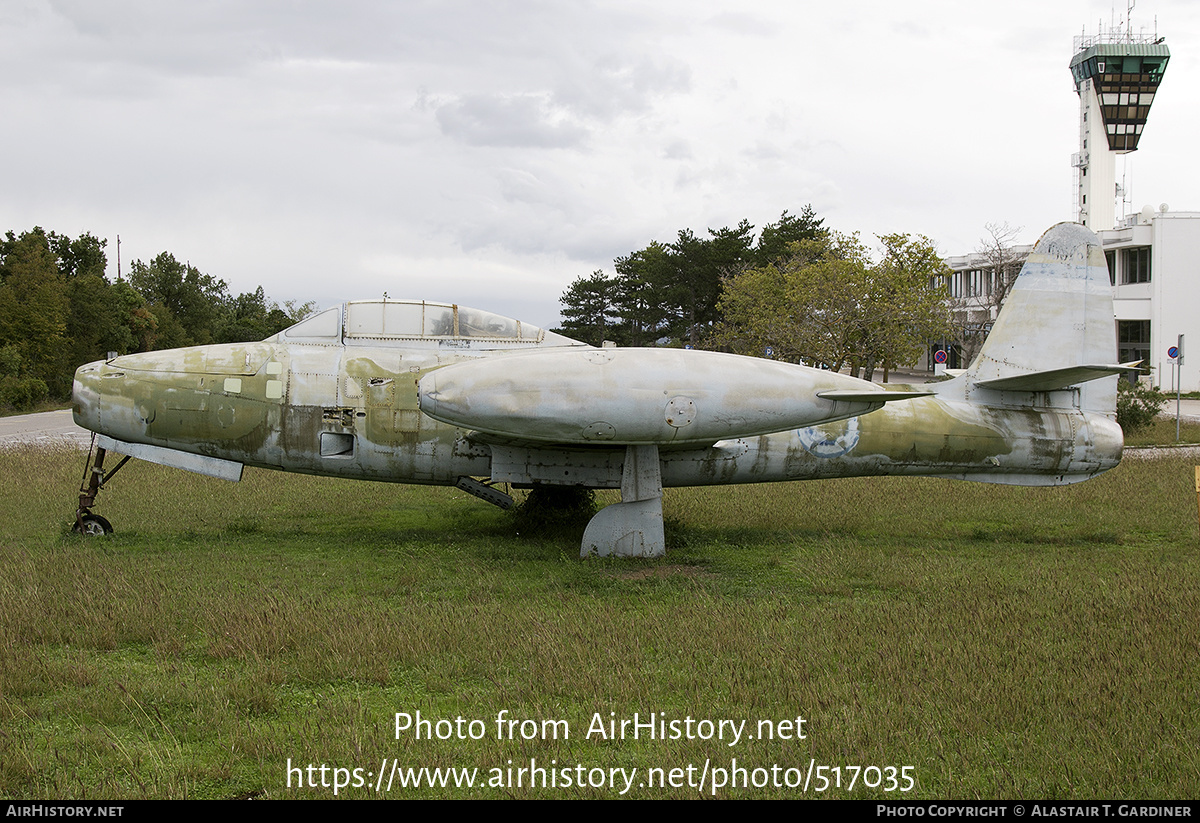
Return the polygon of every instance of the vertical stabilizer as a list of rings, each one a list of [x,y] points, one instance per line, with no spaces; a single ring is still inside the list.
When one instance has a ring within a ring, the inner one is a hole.
[[[1101,242],[1097,234],[1078,224],[1062,222],[1044,233],[1029,255],[979,355],[966,372],[969,382],[976,383],[1086,365],[1115,363],[1117,349],[1111,285]],[[1108,377],[1078,384],[1080,409],[1113,415],[1116,399],[1116,377]]]

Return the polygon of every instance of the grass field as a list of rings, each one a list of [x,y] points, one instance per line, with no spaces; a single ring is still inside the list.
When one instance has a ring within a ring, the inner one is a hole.
[[[331,798],[335,778],[365,785],[339,788],[338,797],[616,797],[631,772],[633,797],[1163,798],[1200,796],[1200,566],[1192,458],[1128,459],[1119,469],[1078,487],[1027,489],[933,480],[867,479],[666,491],[667,551],[663,560],[578,560],[579,529],[520,536],[508,515],[458,491],[329,480],[251,470],[235,485],[137,462],[124,469],[99,501],[118,532],[108,539],[79,540],[65,530],[84,463],[78,451],[0,452],[0,795],[9,798]],[[741,739],[611,739],[586,734],[593,720],[646,718],[745,721]],[[374,775],[396,763],[414,768],[477,768],[476,787],[402,788],[376,793]],[[483,739],[417,739],[411,729],[396,734],[396,712],[428,719],[478,720]],[[496,739],[499,713],[538,723],[533,739]],[[552,771],[557,787],[516,785],[517,769],[531,762]],[[801,718],[803,727],[777,726],[774,741],[757,724]],[[713,790],[722,768],[738,783]],[[809,788],[770,785],[809,779]]]
[[[1125,435],[1126,447],[1140,447],[1158,445],[1191,444],[1200,443],[1200,423],[1182,421],[1179,427],[1179,441],[1176,440],[1176,422],[1174,418],[1160,416],[1154,420],[1151,425]]]

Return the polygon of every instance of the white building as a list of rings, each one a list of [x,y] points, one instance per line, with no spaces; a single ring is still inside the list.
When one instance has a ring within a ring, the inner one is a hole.
[[[1173,212],[1148,206],[1139,213],[1123,218],[1116,228],[1098,232],[1104,246],[1113,292],[1119,363],[1142,359],[1151,369],[1149,380],[1163,391],[1174,387],[1173,365],[1167,351],[1183,333],[1185,354],[1180,385],[1183,391],[1200,391],[1200,212]],[[1019,246],[1011,248],[1013,263],[1007,275],[997,271],[993,259],[979,253],[946,258],[951,271],[946,284],[960,338],[933,344],[930,351],[941,348],[948,352],[948,368],[966,368],[991,327],[1008,284],[1031,247]]]
[[[1141,213],[1128,217],[1116,228],[1100,232],[1114,289],[1114,308],[1117,320],[1119,362],[1141,359],[1152,369],[1150,380],[1156,386],[1165,390],[1173,387],[1172,362],[1168,356],[1168,348],[1176,344],[1178,335],[1185,335],[1185,361],[1180,370],[1182,391],[1200,391],[1200,212],[1170,212],[1146,207]]]
[[[1076,38],[1070,67],[1080,101],[1080,146],[1071,159],[1076,172],[1076,219],[1098,233],[1103,243],[1114,291],[1118,362],[1141,360],[1151,369],[1149,381],[1165,391],[1175,386],[1175,371],[1167,350],[1184,334],[1185,362],[1179,370],[1182,391],[1200,391],[1200,212],[1172,212],[1164,205],[1118,219],[1116,206],[1120,193],[1115,181],[1115,156],[1136,150],[1171,54],[1160,36],[1134,33],[1126,20],[1125,30],[1103,31],[1097,36]],[[1015,274],[1031,247],[1017,245],[1006,260],[998,248],[987,254],[976,253],[945,259],[952,272],[946,285],[958,329],[957,339],[932,344],[924,366],[939,347],[947,352],[949,368],[965,368],[979,349]]]

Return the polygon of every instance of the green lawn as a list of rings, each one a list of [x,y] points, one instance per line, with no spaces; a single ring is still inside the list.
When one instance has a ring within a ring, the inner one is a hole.
[[[137,462],[124,469],[99,501],[118,533],[107,539],[77,539],[66,530],[84,463],[77,451],[0,452],[0,794],[7,798],[292,797],[341,797],[616,797],[633,775],[628,797],[667,797],[1168,798],[1200,795],[1200,569],[1193,459],[1129,460],[1108,475],[1074,487],[1030,489],[934,480],[888,478],[666,491],[668,555],[659,560],[578,560],[579,527],[548,536],[519,535],[508,515],[456,490],[359,483],[251,470],[235,485]],[[401,767],[478,768],[475,787],[374,789],[377,773]],[[586,736],[592,723],[634,719],[676,722],[677,739]],[[419,712],[429,730],[396,732],[396,716]],[[516,769],[547,768],[536,788]],[[497,717],[519,721],[497,740]]]

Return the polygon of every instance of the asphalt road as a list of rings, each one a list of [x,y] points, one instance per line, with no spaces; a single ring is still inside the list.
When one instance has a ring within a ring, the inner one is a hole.
[[[33,444],[38,445],[50,445],[69,444],[85,448],[90,444],[91,432],[80,428],[74,424],[70,409],[0,418],[0,448],[13,446]]]
[[[1180,418],[1194,422],[1200,422],[1200,400],[1194,400],[1182,399],[1179,401],[1180,407]],[[1176,408],[1176,402],[1173,396],[1164,407],[1161,416],[1174,419]]]

